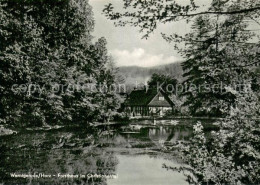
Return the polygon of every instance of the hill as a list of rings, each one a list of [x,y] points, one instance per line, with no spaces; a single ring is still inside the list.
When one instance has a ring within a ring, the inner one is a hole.
[[[140,84],[144,84],[149,80],[153,73],[164,74],[174,77],[180,81],[184,80],[182,76],[183,72],[181,65],[181,62],[176,62],[178,63],[174,63],[165,65],[161,65],[153,67],[147,67],[129,66],[119,67],[119,74],[124,77],[126,85]]]

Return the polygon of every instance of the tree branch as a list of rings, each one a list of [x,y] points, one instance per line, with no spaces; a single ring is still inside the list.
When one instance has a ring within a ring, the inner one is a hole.
[[[250,12],[258,10],[260,10],[260,7],[255,7],[253,8],[243,9],[239,10],[229,11],[221,12],[223,11],[213,11],[215,12],[209,11],[201,12],[192,14],[180,15],[177,16],[185,16],[187,17],[200,15],[209,14],[213,14],[228,15],[237,14]]]
[[[260,6],[255,7],[251,8],[237,10],[231,11],[207,11],[195,13],[192,13],[188,14],[182,13],[174,15],[161,15],[147,16],[135,15],[135,14],[127,15],[122,14],[121,16],[124,16],[131,17],[131,16],[132,15],[132,17],[147,17],[147,18],[151,17],[164,18],[169,18],[186,17],[192,17],[200,15],[212,14],[219,15],[230,15],[246,13],[260,10]],[[112,12],[111,11],[109,8],[112,6],[109,6],[103,10],[104,13],[105,11],[109,18],[110,17],[112,16],[108,14]]]

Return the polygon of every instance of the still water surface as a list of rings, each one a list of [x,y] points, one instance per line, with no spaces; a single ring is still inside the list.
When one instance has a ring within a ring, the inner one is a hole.
[[[133,122],[127,125],[117,125],[113,126],[96,128],[90,131],[82,128],[65,128],[56,130],[42,131],[27,131],[19,133],[16,135],[1,137],[0,170],[0,182],[7,184],[13,183],[26,184],[44,183],[51,184],[97,184],[120,185],[151,185],[155,184],[170,185],[175,185],[187,184],[184,176],[180,173],[162,168],[163,164],[176,167],[182,164],[170,153],[164,152],[167,147],[173,145],[177,142],[185,142],[192,134],[192,128],[184,125],[172,125],[176,122],[168,121],[160,121],[156,123],[153,121],[143,121],[141,122]],[[16,178],[10,177],[10,173],[25,174],[43,173],[52,176],[47,178]],[[85,178],[90,174],[116,175],[117,178],[112,179],[106,178]],[[86,175],[82,177],[65,178],[59,176],[68,174],[73,175]]]
[[[163,159],[159,157],[152,157],[148,155],[139,155],[135,156],[123,155],[117,155],[119,162],[117,166],[117,170],[118,178],[116,179],[109,179],[108,182],[109,185],[166,185],[171,185],[175,184],[177,185],[188,184],[182,174],[171,171],[167,171],[167,170],[162,168],[162,164],[165,164],[169,166],[179,166],[179,164],[175,161]]]

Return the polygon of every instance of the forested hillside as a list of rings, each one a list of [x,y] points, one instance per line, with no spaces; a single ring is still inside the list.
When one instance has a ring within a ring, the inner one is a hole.
[[[136,84],[137,81],[138,85],[140,83],[146,83],[154,73],[161,74],[169,75],[176,78],[179,82],[183,80],[182,74],[183,76],[183,71],[181,66],[181,62],[177,62],[175,63],[165,65],[161,65],[153,67],[142,67],[134,66],[120,67],[119,70],[120,73],[125,79],[126,84]]]

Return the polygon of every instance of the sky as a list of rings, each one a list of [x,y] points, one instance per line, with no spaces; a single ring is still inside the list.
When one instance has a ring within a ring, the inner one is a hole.
[[[132,66],[149,67],[166,64],[182,61],[183,60],[179,53],[174,49],[174,45],[167,42],[162,38],[161,33],[171,34],[172,32],[182,35],[190,31],[190,27],[185,21],[173,23],[160,24],[153,34],[146,40],[142,38],[143,34],[139,32],[138,28],[128,26],[124,27],[115,27],[112,21],[107,19],[101,12],[108,3],[112,3],[116,11],[123,10],[122,0],[89,0],[89,4],[92,6],[94,15],[95,22],[94,37],[94,41],[101,37],[105,37],[109,45],[107,45],[109,54],[113,57],[117,66]],[[202,7],[209,5],[211,1],[207,0],[195,0],[196,4]],[[182,4],[191,0],[176,0]],[[259,28],[259,24],[257,27]]]
[[[108,20],[102,13],[103,7],[111,1],[118,10],[122,9],[122,0],[89,0],[90,5],[92,6],[95,20],[95,25],[94,36],[96,40],[101,37],[106,37],[108,44],[108,51],[113,57],[118,67],[119,66],[133,66],[148,67],[172,63],[179,61],[183,58],[174,50],[173,44],[170,44],[163,39],[160,32],[167,33],[171,33],[171,30],[173,30],[180,33],[185,32],[189,29],[188,25],[184,23],[177,23],[164,25],[160,25],[156,31],[147,39],[140,39],[144,35],[138,31],[138,28],[128,26],[124,27],[115,27],[112,21]]]

